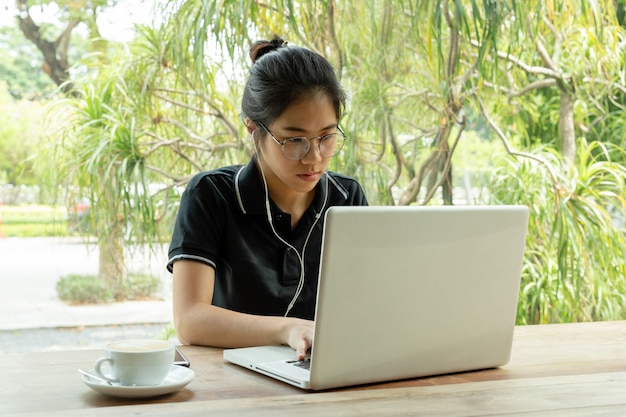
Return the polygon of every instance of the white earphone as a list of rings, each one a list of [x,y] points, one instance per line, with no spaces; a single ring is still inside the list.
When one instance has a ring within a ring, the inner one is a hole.
[[[327,202],[328,196],[328,173],[324,173],[326,184],[325,196],[320,212],[316,214],[314,222],[306,237],[301,255],[296,248],[280,236],[275,229],[273,222],[269,200],[269,193],[266,179],[262,164],[259,161],[259,165],[263,181],[265,197],[265,205],[267,218],[271,229],[274,234],[282,243],[295,252],[296,255],[300,264],[300,275],[297,287],[293,297],[287,307],[284,317],[287,317],[289,313],[295,304],[304,286],[305,276],[305,252],[310,237],[323,212]],[[256,129],[251,132],[254,148],[258,158],[260,154],[257,148],[255,136]]]

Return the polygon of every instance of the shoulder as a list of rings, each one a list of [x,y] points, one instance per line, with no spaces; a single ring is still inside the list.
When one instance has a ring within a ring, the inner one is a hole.
[[[235,178],[237,174],[241,169],[241,165],[233,165],[195,174],[188,182],[183,193],[181,203],[190,207],[204,207],[203,210],[212,205],[214,210],[217,206],[230,205],[236,203],[235,190]]]
[[[187,185],[187,190],[192,191],[199,188],[214,187],[232,186],[237,172],[241,169],[242,165],[231,165],[233,166],[228,166],[195,174],[190,180]]]
[[[181,197],[178,209],[178,214],[181,224],[185,224],[188,229],[203,230],[211,223],[214,230],[219,230],[221,221],[229,215],[237,204],[237,200],[234,183],[235,177],[242,167],[234,165],[203,172],[194,175],[187,184]]]

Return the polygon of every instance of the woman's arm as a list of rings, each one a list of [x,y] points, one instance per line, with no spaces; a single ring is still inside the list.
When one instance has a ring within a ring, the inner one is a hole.
[[[268,316],[260,316],[240,313],[211,305],[215,279],[215,271],[211,266],[195,261],[181,260],[173,263],[173,305],[174,321],[178,339],[184,344],[190,344],[230,348],[251,346],[285,344],[295,349],[299,358],[304,358],[306,351],[311,347],[313,340],[313,322],[303,319]]]

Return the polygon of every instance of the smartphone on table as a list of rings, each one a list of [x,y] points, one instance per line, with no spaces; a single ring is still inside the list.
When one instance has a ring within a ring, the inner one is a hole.
[[[175,349],[175,354],[174,365],[184,366],[186,367],[190,367],[190,362],[187,358],[179,348],[178,345]]]

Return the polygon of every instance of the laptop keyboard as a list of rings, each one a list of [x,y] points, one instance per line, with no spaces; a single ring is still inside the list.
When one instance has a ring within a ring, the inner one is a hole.
[[[306,358],[302,360],[287,361],[289,363],[295,366],[306,370],[310,370],[311,359],[310,358]]]

